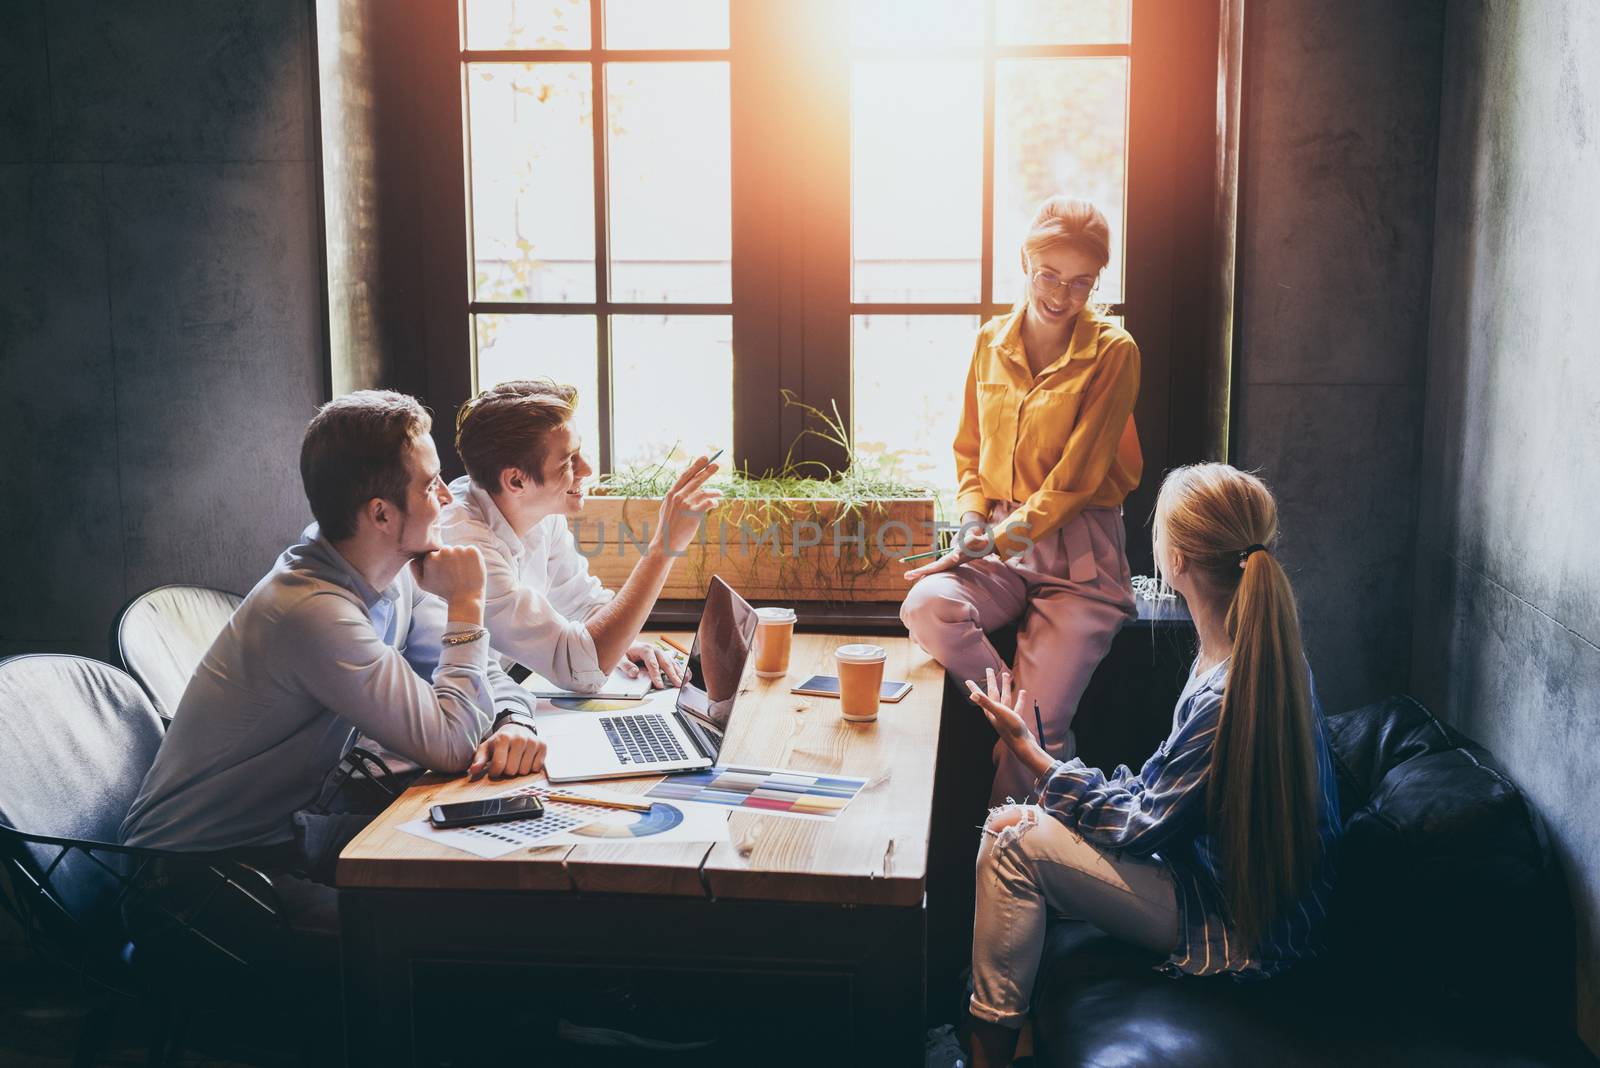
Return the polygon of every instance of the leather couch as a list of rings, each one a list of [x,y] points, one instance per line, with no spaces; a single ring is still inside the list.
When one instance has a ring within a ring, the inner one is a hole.
[[[1072,920],[1052,923],[1034,1002],[1034,1060],[1040,1066],[1405,1065],[1596,1065],[1572,1031],[1574,924],[1561,875],[1540,816],[1485,749],[1441,722],[1410,698],[1397,697],[1328,719],[1345,825],[1335,900],[1330,912],[1330,954],[1269,982],[1243,983],[1226,978],[1171,979],[1153,971],[1154,958]]]

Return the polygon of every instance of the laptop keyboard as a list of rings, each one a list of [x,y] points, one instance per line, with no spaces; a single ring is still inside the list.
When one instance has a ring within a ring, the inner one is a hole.
[[[657,712],[630,716],[602,717],[600,722],[619,761],[624,764],[658,763],[685,759],[685,752],[671,731],[665,716]]]

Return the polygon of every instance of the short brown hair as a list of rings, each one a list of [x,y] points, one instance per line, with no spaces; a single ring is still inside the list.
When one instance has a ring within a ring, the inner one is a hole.
[[[507,468],[516,468],[542,485],[548,435],[573,417],[578,397],[576,388],[545,379],[507,381],[482,391],[462,405],[457,415],[455,447],[472,481],[492,492],[498,492],[501,474]]]
[[[303,486],[310,508],[323,536],[338,541],[355,534],[357,515],[366,502],[375,498],[391,501],[405,511],[409,474],[405,447],[431,431],[431,415],[414,397],[391,391],[363,390],[339,397],[322,406],[310,422],[303,437],[300,464]]]
[[[1065,247],[1084,254],[1095,260],[1102,271],[1110,261],[1110,227],[1105,215],[1090,202],[1058,195],[1045,199],[1037,210],[1022,245],[1023,264],[1026,271],[1029,259],[1048,249]]]

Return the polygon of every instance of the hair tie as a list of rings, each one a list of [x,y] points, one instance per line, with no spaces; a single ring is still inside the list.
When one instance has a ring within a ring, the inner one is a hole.
[[[1266,546],[1258,543],[1250,545],[1239,553],[1239,563],[1241,568],[1244,568],[1249,557],[1256,551],[1267,551]]]

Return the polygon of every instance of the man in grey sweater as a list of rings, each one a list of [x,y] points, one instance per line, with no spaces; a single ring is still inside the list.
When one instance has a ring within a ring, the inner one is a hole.
[[[167,736],[121,829],[126,844],[190,852],[228,850],[271,871],[297,871],[292,816],[311,803],[359,733],[425,768],[497,777],[527,774],[542,768],[544,749],[533,728],[533,700],[492,662],[483,617],[484,566],[477,549],[442,546],[437,523],[447,501],[428,413],[412,398],[391,392],[362,391],[325,404],[306,429],[300,468],[314,523],[243,602],[206,654],[184,693]]]

